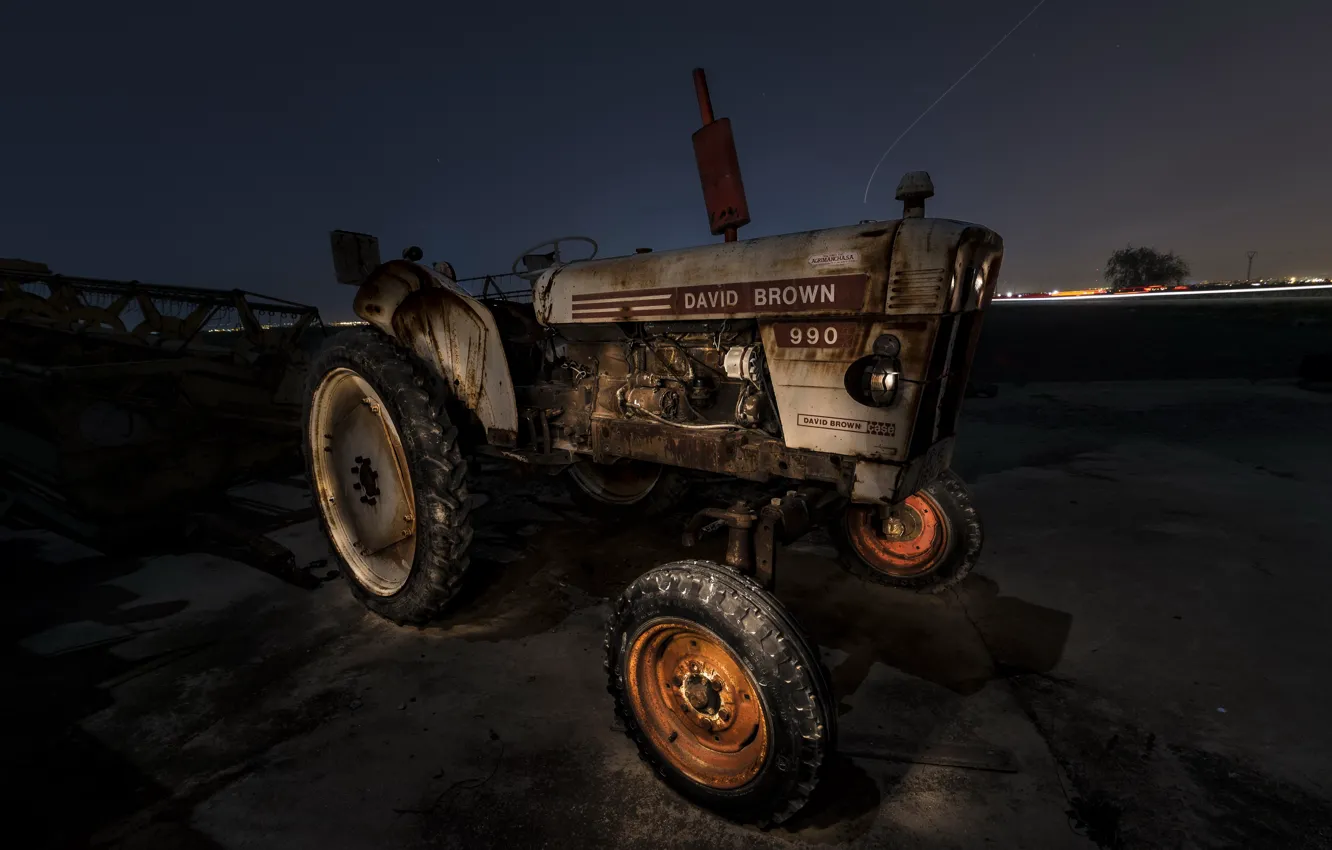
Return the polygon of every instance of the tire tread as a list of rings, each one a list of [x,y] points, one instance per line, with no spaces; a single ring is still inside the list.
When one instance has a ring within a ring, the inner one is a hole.
[[[311,361],[305,395],[304,430],[306,473],[314,496],[313,456],[318,447],[312,444],[309,422],[314,391],[327,372],[337,367],[350,367],[375,387],[393,413],[412,476],[416,510],[417,548],[411,574],[403,588],[388,598],[373,594],[359,584],[340,553],[332,552],[354,593],[371,611],[400,625],[423,625],[435,618],[460,587],[469,563],[465,553],[471,541],[470,506],[466,482],[467,465],[460,448],[457,429],[451,425],[434,378],[424,364],[386,335],[372,327],[341,332],[327,342]],[[324,513],[319,509],[320,524],[329,540],[333,540]]]
[[[808,801],[836,739],[836,713],[827,672],[816,649],[790,613],[779,602],[752,579],[728,567],[706,561],[686,560],[661,565],[641,575],[620,595],[608,624],[604,647],[608,689],[615,699],[615,711],[641,756],[659,776],[670,779],[671,775],[634,719],[620,670],[621,657],[634,626],[634,605],[646,595],[676,596],[713,610],[738,629],[751,634],[773,662],[792,701],[801,744],[792,780],[781,785],[777,798],[753,801],[746,813],[764,827],[779,824],[791,817]],[[769,624],[765,634],[756,636],[764,624]]]

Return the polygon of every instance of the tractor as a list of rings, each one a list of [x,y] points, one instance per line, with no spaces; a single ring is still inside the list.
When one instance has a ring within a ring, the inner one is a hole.
[[[779,546],[822,524],[836,541],[844,567],[866,580],[914,591],[936,592],[961,580],[977,564],[982,528],[968,488],[950,469],[955,432],[985,309],[993,296],[1002,258],[1002,239],[984,226],[924,216],[934,186],[926,172],[908,172],[898,187],[902,218],[745,240],[736,231],[750,220],[730,123],[714,117],[703,73],[694,72],[703,125],[692,138],[715,244],[605,258],[569,256],[567,238],[521,252],[507,278],[521,288],[505,292],[494,277],[460,281],[448,263],[424,264],[419,248],[382,263],[375,237],[337,230],[331,235],[337,278],[357,287],[353,308],[367,326],[333,336],[312,362],[305,402],[305,454],[321,520],[353,593],[373,612],[400,624],[426,624],[456,595],[468,571],[471,534],[468,457],[486,456],[563,477],[579,497],[611,511],[656,515],[689,498],[689,474],[705,473],[776,485],[785,495],[700,506],[682,532],[685,546],[707,531],[727,531],[724,563],[685,559],[654,567],[632,582],[612,608],[605,646],[608,686],[627,732],[653,770],[689,799],[740,820],[778,824],[805,804],[836,741],[836,717],[827,673],[813,644],[775,595]]]

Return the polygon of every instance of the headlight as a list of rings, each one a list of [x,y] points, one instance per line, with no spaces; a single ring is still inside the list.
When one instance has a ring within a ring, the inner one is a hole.
[[[894,361],[887,359],[879,359],[866,373],[868,395],[877,406],[889,406],[895,399],[897,389],[898,373],[898,364]]]
[[[885,407],[894,404],[898,390],[901,367],[897,357],[879,355],[862,358],[851,365],[845,376],[845,385],[848,392],[857,402],[868,406]]]

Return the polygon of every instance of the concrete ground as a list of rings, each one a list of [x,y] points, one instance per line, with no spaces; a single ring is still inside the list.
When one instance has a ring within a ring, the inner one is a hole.
[[[678,523],[606,522],[577,512],[556,482],[481,473],[474,583],[443,620],[423,630],[397,628],[364,612],[327,566],[312,568],[319,585],[307,590],[216,554],[105,557],[42,532],[5,532],[0,557],[10,573],[9,668],[16,678],[6,750],[25,773],[16,802],[50,846],[271,848],[864,846],[913,848],[1332,847],[1331,665],[1332,397],[1281,383],[1191,382],[1002,385],[997,398],[968,401],[955,467],[971,482],[988,532],[980,569],[953,592],[928,597],[862,584],[840,570],[818,532],[783,552],[779,592],[821,646],[838,690],[842,750],[813,801],[793,822],[767,832],[721,820],[684,802],[651,776],[615,723],[602,669],[602,630],[611,598],[641,569],[679,556]],[[320,532],[308,521],[272,534],[306,564],[328,556]],[[305,488],[293,480],[251,487],[246,495],[299,507]]]

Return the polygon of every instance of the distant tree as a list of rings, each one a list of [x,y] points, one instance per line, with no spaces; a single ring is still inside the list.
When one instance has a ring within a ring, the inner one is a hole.
[[[1113,291],[1152,285],[1179,284],[1190,271],[1188,264],[1172,252],[1162,252],[1150,247],[1134,247],[1130,245],[1113,253],[1106,264],[1104,276]]]

